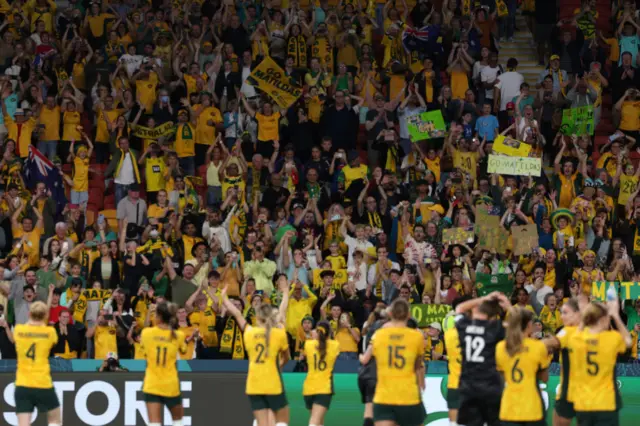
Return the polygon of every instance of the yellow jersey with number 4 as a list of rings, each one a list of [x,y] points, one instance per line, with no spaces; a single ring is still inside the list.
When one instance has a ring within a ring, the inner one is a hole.
[[[244,334],[244,343],[249,361],[249,366],[246,387],[246,395],[278,395],[284,393],[284,388],[280,373],[280,353],[289,350],[287,336],[285,330],[278,328],[272,328],[270,331],[268,347],[266,343],[266,329],[263,327],[254,327],[247,325]]]
[[[14,335],[17,358],[17,368],[15,386],[43,389],[49,389],[53,387],[53,382],[51,377],[49,359],[51,349],[58,341],[57,333],[53,327],[42,325],[21,324],[15,326]]]
[[[617,387],[615,373],[616,362],[618,355],[626,352],[627,348],[621,335],[616,331],[606,331],[598,333],[592,333],[588,328],[580,332],[575,333],[569,342],[569,349],[575,352],[574,356],[577,372],[575,389],[579,389],[579,394],[574,399],[574,407],[577,412],[610,411],[616,411],[620,406],[620,398]]]
[[[462,360],[458,330],[454,327],[446,331],[444,335],[445,345],[447,353],[448,365],[449,373],[447,387],[449,389],[458,389],[460,380]]]
[[[308,369],[308,373],[303,386],[303,395],[333,394],[333,371],[336,360],[340,352],[340,345],[338,341],[334,340],[327,340],[326,355],[322,361],[318,347],[318,340],[307,340],[304,344],[304,354],[307,361]]]
[[[500,420],[512,422],[526,422],[543,420],[545,413],[545,406],[539,391],[537,375],[539,371],[549,368],[550,362],[545,344],[538,340],[525,337],[520,352],[512,356],[507,352],[506,341],[499,341],[496,347],[496,364],[497,370],[503,373],[505,381],[505,387],[502,394],[500,410]],[[528,403],[523,404],[524,400]]]
[[[180,395],[180,384],[178,376],[177,363],[178,353],[186,354],[187,347],[184,333],[179,330],[174,331],[157,327],[152,327],[143,329],[140,341],[142,350],[147,362],[142,390],[145,393],[166,397],[176,397]]]
[[[409,406],[421,403],[421,395],[415,370],[417,361],[422,361],[424,356],[424,337],[420,331],[404,327],[390,327],[378,329],[372,338],[373,352],[376,359],[376,365],[378,378],[373,402],[377,404]]]

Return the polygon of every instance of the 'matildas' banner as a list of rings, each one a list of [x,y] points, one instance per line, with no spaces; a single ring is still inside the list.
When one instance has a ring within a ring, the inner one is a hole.
[[[606,292],[611,284],[613,284],[621,300],[633,300],[640,299],[640,282],[619,282],[601,281],[593,282],[591,294],[594,300],[605,301],[606,299]]]
[[[285,109],[292,105],[299,97],[302,93],[302,89],[294,84],[291,80],[284,72],[270,57],[266,57],[252,72],[246,81],[268,94],[279,107]]]
[[[420,328],[428,327],[431,323],[436,322],[440,325],[445,317],[452,308],[450,305],[422,304],[413,304],[411,307],[411,315],[416,321]]]
[[[541,174],[541,158],[521,157],[515,157],[490,154],[488,160],[488,173],[492,173],[523,176],[534,176],[539,177]]]
[[[169,135],[175,132],[175,127],[173,122],[167,122],[153,128],[150,128],[138,125],[134,128],[133,133],[134,136],[144,139],[150,139],[154,140],[160,138],[160,137]]]

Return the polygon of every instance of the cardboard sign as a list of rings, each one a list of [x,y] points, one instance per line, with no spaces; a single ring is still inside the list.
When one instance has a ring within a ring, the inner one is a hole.
[[[478,296],[481,297],[491,293],[491,292],[498,291],[506,295],[510,295],[513,290],[514,280],[514,276],[510,274],[490,274],[476,273],[476,285]]]
[[[494,152],[514,157],[528,157],[531,150],[531,145],[521,141],[519,141],[510,137],[506,137],[502,135],[498,135],[495,139],[492,148]]]
[[[256,87],[270,96],[273,101],[277,103],[280,108],[285,109],[292,105],[299,98],[302,93],[302,89],[293,83],[292,79],[288,75],[287,77],[281,67],[268,56],[257,66],[256,66],[247,79],[248,83]]]
[[[499,227],[500,222],[499,207],[490,206],[484,205],[476,205],[476,221],[477,227],[484,227],[495,228]]]
[[[478,227],[478,246],[482,248],[490,250],[494,248],[497,253],[505,254],[509,244],[509,232],[505,229],[501,227],[494,228],[484,227]]]
[[[443,243],[448,244],[468,244],[473,243],[474,239],[475,239],[473,230],[468,230],[464,228],[451,228],[447,229],[444,229],[442,237]]]
[[[522,226],[512,226],[511,230],[513,241],[513,250],[515,255],[520,255],[531,254],[534,249],[538,248],[539,244],[539,238],[536,224],[529,224]]]
[[[542,162],[540,158],[522,157],[514,157],[490,154],[488,160],[488,173],[494,173],[506,175],[529,176],[534,176],[539,177],[541,174]]]
[[[594,119],[594,108],[592,104],[588,106],[585,106],[576,108],[564,109],[560,131],[563,134],[568,135],[572,135],[574,134],[580,136],[585,134],[594,135],[595,130]]]
[[[441,324],[445,317],[452,309],[451,305],[421,304],[411,304],[411,315],[416,321],[419,328],[424,328],[435,322]]]
[[[410,136],[411,142],[416,142],[427,139],[440,138],[444,137],[446,129],[446,125],[440,110],[436,110],[420,114],[416,114],[406,118],[407,126]]]

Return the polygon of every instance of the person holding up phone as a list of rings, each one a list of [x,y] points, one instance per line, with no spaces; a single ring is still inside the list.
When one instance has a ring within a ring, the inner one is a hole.
[[[86,337],[88,339],[93,338],[95,347],[94,359],[105,359],[109,352],[118,353],[116,334],[116,325],[113,314],[108,314],[107,310],[100,310],[97,320],[97,324],[91,327],[87,330]]]

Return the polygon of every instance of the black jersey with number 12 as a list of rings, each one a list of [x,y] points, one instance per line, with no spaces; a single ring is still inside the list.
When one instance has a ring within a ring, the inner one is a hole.
[[[505,338],[504,328],[500,320],[474,320],[466,316],[460,316],[455,323],[459,334],[460,346],[462,357],[462,365],[459,388],[460,392],[484,394],[489,393],[500,393],[502,388],[500,376],[496,369],[495,350],[497,343]]]

